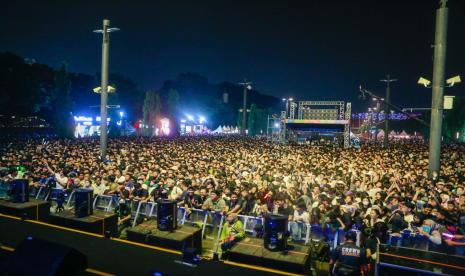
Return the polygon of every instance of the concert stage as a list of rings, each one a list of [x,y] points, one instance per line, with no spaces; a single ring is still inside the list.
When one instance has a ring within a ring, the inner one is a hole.
[[[118,219],[117,215],[113,213],[109,213],[98,210],[94,210],[92,215],[85,217],[79,218],[75,217],[74,212],[66,210],[65,211],[50,214],[48,221],[52,224],[74,229],[88,232],[97,234],[104,235],[106,231],[109,231],[111,236],[117,236],[117,230]]]
[[[182,250],[184,246],[185,248],[191,247],[196,249],[197,253],[201,253],[202,247],[202,236],[200,228],[184,225],[179,227],[174,231],[161,231],[157,229],[157,225],[155,220],[149,220],[127,230],[127,239],[131,241],[163,247],[176,250]]]
[[[163,275],[190,276],[194,275],[249,276],[290,275],[262,268],[204,260],[196,267],[187,266],[174,262],[181,259],[181,252],[115,238],[106,238],[101,235],[83,232],[52,225],[42,222],[26,220],[0,215],[0,227],[1,231],[0,240],[0,258],[17,247],[25,237],[31,236],[67,245],[86,255],[88,260],[88,266],[87,275],[153,275],[156,271]],[[2,251],[5,247],[9,251]]]
[[[227,254],[227,259],[234,262],[271,268],[292,273],[307,274],[310,270],[310,248],[302,245],[290,245],[287,252],[275,252],[265,249],[263,239],[251,238],[245,238],[245,239],[233,246]]]
[[[13,203],[9,201],[5,200],[0,200],[0,213],[8,215],[20,217],[26,219],[28,219],[44,221],[48,220],[49,215],[50,211],[50,202],[39,200],[34,199],[30,198],[28,202],[20,203]]]

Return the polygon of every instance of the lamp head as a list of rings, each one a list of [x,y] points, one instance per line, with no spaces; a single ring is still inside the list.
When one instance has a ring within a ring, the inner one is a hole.
[[[426,79],[422,77],[421,76],[417,82],[419,84],[425,86],[423,87],[428,87],[431,83],[431,81]]]
[[[446,80],[446,82],[450,87],[454,86],[455,83],[460,83],[461,81],[461,79],[459,75],[458,75],[456,76],[455,76]]]

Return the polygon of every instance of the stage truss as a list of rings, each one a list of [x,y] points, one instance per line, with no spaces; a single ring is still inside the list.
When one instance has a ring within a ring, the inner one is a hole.
[[[342,133],[344,142],[344,148],[350,148],[350,130],[351,108],[351,103],[342,101],[300,101],[298,102],[292,102],[289,107],[289,114],[285,111],[281,111],[281,123],[279,137],[280,142],[286,143],[289,142],[289,127],[291,124],[310,125],[321,125],[322,127],[326,125],[343,125],[343,131],[337,133]]]

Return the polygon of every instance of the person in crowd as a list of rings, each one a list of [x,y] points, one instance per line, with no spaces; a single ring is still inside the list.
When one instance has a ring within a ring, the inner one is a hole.
[[[210,193],[210,197],[202,204],[202,209],[209,211],[212,211],[218,213],[222,213],[226,212],[227,208],[226,203],[220,196],[221,195],[219,191],[218,190],[214,190]]]
[[[154,202],[161,198],[177,200],[181,206],[194,207],[222,214],[233,211],[242,215],[262,216],[271,213],[286,215],[293,223],[296,210],[303,201],[310,216],[310,223],[331,236],[337,231],[370,226],[382,243],[386,242],[385,233],[403,233],[407,230],[421,237],[424,231],[430,249],[442,248],[446,246],[459,248],[465,234],[465,145],[452,143],[443,145],[441,157],[441,171],[428,175],[428,144],[418,140],[393,141],[387,149],[376,143],[362,143],[358,149],[343,149],[318,141],[307,144],[276,144],[263,139],[238,137],[205,136],[201,137],[182,137],[166,139],[137,137],[125,137],[109,139],[107,162],[101,162],[97,154],[99,145],[97,139],[89,138],[70,140],[53,138],[44,143],[43,139],[18,139],[0,138],[0,182],[21,178],[28,179],[32,192],[56,183],[56,187],[70,192],[81,187],[93,188],[95,195],[103,194],[126,198],[142,198]],[[17,171],[27,163],[27,173]],[[432,224],[433,230],[423,227]]]
[[[367,257],[365,249],[360,247],[355,244],[356,240],[356,233],[353,231],[348,231],[345,236],[345,240],[344,244],[338,246],[332,253],[330,261],[330,273],[335,276],[342,275],[351,275],[355,276],[362,275],[362,271],[366,271]]]
[[[306,211],[307,207],[304,201],[301,201],[297,206],[297,207],[294,212],[292,217],[293,219],[290,223],[291,235],[292,239],[294,242],[298,242],[302,241],[302,231],[306,225],[310,223],[310,216],[307,210]]]
[[[191,186],[187,190],[187,194],[184,198],[184,208],[188,215],[190,215],[192,211],[192,209],[201,209],[202,207],[202,201],[200,195],[196,194],[195,193],[195,188]]]

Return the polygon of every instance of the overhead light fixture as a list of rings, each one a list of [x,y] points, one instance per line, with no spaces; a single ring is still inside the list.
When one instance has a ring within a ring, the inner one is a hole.
[[[113,87],[109,85],[107,87],[107,93],[112,93],[116,91],[116,88]],[[97,93],[101,93],[102,89],[101,87],[95,87],[97,88],[93,88],[93,92]]]
[[[429,87],[429,86],[431,83],[431,81],[422,77],[420,77],[417,83],[424,86],[425,87]]]
[[[454,86],[455,83],[461,83],[461,79],[459,75],[458,75],[456,76],[455,76],[446,80],[446,82],[449,86],[450,87]]]

